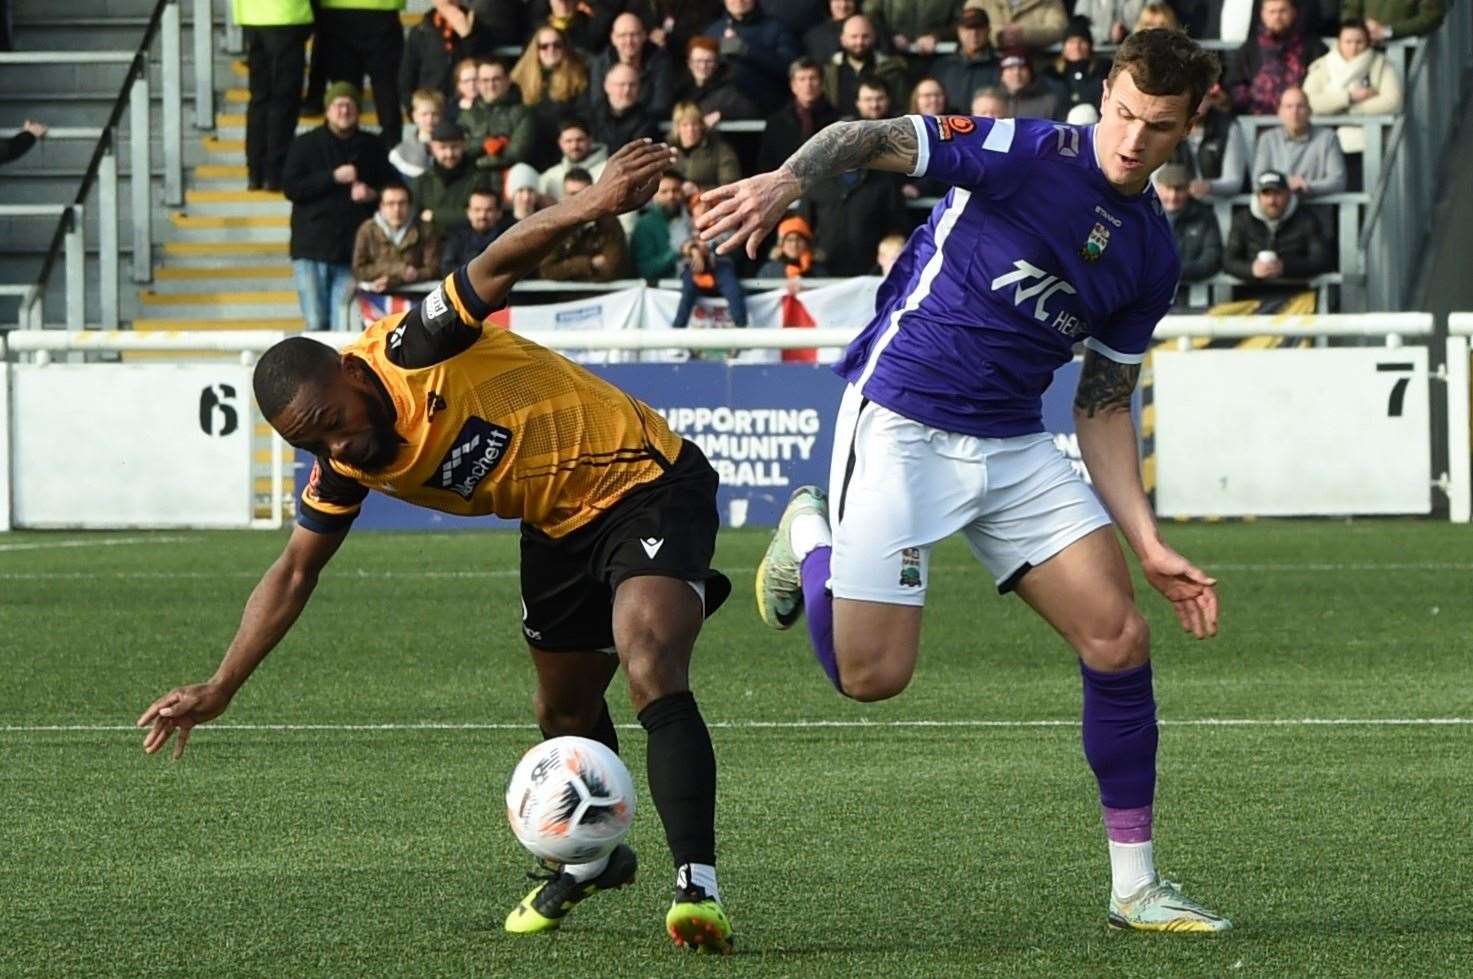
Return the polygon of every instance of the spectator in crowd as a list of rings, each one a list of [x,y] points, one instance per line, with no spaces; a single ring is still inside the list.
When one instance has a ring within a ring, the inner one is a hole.
[[[563,239],[543,261],[538,270],[542,278],[562,281],[605,282],[624,277],[627,273],[628,252],[625,232],[616,216],[606,215],[583,226]],[[587,189],[595,179],[586,169],[573,168],[564,175],[564,196],[572,196]]]
[[[709,127],[723,119],[748,119],[757,117],[759,113],[753,102],[732,83],[730,69],[720,62],[720,45],[712,38],[700,36],[691,38],[687,45],[686,71],[676,89],[676,101],[681,102],[693,102],[699,105]]]
[[[1033,50],[1045,49],[1059,42],[1067,25],[1067,14],[1061,0],[967,0],[966,7],[983,9],[988,15],[994,43],[1001,49],[1021,47]]]
[[[997,119],[1012,118],[1011,102],[1007,90],[1000,86],[989,86],[978,91],[972,99],[970,111],[973,116]]]
[[[1162,166],[1153,177],[1164,215],[1171,226],[1182,266],[1181,281],[1187,283],[1202,281],[1217,274],[1222,264],[1222,240],[1216,216],[1211,206],[1193,198],[1189,191],[1191,175],[1187,167],[1178,163],[1169,163]],[[1185,291],[1178,293],[1178,300],[1185,300]]]
[[[540,176],[535,169],[526,163],[517,163],[508,168],[506,175],[505,196],[512,210],[508,216],[511,223],[525,219],[541,208],[544,198],[540,191]]]
[[[1087,20],[1093,45],[1120,44],[1130,32],[1138,19],[1146,0],[1076,0],[1073,9],[1074,18]]]
[[[1148,0],[1141,9],[1133,27],[1133,32],[1156,28],[1175,30],[1181,30],[1181,22],[1175,9],[1165,0]]]
[[[937,41],[954,40],[955,27],[962,11],[963,0],[865,0],[863,11],[875,24],[881,36],[888,38],[894,50],[900,53],[927,56],[935,54]]]
[[[437,90],[420,89],[412,93],[410,100],[412,129],[399,144],[390,151],[388,158],[392,166],[407,180],[417,177],[430,167],[433,159],[430,150],[431,135],[443,117],[444,95]]]
[[[1254,172],[1274,171],[1285,175],[1290,190],[1301,196],[1310,197],[1343,192],[1347,182],[1346,163],[1334,130],[1311,125],[1308,99],[1302,89],[1289,86],[1280,97],[1278,112],[1280,126],[1261,130],[1253,161]]]
[[[742,178],[739,161],[734,151],[719,134],[707,127],[700,109],[696,104],[687,102],[678,104],[672,113],[672,130],[670,142],[676,153],[675,169],[681,173],[689,185],[685,190],[689,196],[697,191],[736,182]]]
[[[643,105],[650,115],[657,118],[667,113],[673,104],[674,70],[671,55],[650,40],[643,22],[635,14],[626,12],[619,15],[613,22],[609,48],[590,60],[590,92],[606,91],[604,81],[613,66],[620,63],[635,71]]]
[[[1095,57],[1090,25],[1086,18],[1074,17],[1066,31],[1059,57],[1055,59],[1045,78],[1056,89],[1062,109],[1066,112],[1081,104],[1098,107],[1101,102],[1104,82],[1108,74],[1109,64]]]
[[[545,26],[537,30],[511,72],[511,79],[520,89],[524,103],[531,108],[537,125],[539,143],[548,135],[559,132],[558,125],[561,117],[576,110],[588,89],[588,73],[581,56],[569,49],[566,37],[556,28]],[[535,165],[545,165],[538,159],[533,159]]]
[[[318,57],[322,62],[322,76],[328,82],[347,82],[360,91],[366,74],[372,89],[384,147],[393,147],[401,141],[404,104],[400,101],[398,79],[406,41],[399,17],[405,6],[404,0],[318,0],[313,58],[315,68]]]
[[[360,93],[348,82],[335,82],[326,88],[324,96],[325,124],[297,136],[290,146],[282,176],[284,193],[292,203],[290,253],[300,303],[308,330],[347,329],[346,304],[354,286],[351,265],[353,243],[358,227],[373,214],[379,190],[393,175],[382,141],[358,128]]]
[[[805,32],[822,22],[827,16],[827,0],[760,0],[761,5],[771,16],[780,21],[795,38],[801,38]]]
[[[606,44],[614,15],[618,11],[611,11],[608,3],[596,2],[592,4],[578,0],[542,0],[541,4],[534,2],[533,9],[544,8],[548,11],[542,24],[558,30],[572,47],[587,55],[600,52]]]
[[[789,66],[789,87],[792,97],[786,106],[766,119],[757,159],[758,172],[775,170],[810,137],[839,118],[839,114],[824,95],[821,70],[818,63],[808,58],[798,58]]]
[[[897,101],[905,101],[899,94],[904,90],[907,68],[903,58],[886,55],[875,50],[876,31],[867,17],[856,15],[845,21],[840,38],[841,50],[832,57],[824,69],[824,90],[828,99],[843,116],[855,115],[860,82],[866,80],[879,81]]]
[[[1335,261],[1329,241],[1318,221],[1307,210],[1300,208],[1284,174],[1271,170],[1260,173],[1255,181],[1256,193],[1249,209],[1234,215],[1222,264],[1227,272],[1253,285],[1243,292],[1254,298],[1274,298],[1298,290],[1284,285],[1283,280],[1306,280],[1331,270]]]
[[[408,31],[399,76],[399,90],[402,104],[409,104],[413,91],[425,88],[440,90],[448,96],[452,93],[452,84],[458,89],[458,74],[469,59],[474,73],[474,60],[489,55],[492,49],[491,33],[481,26],[474,11],[455,0],[432,0],[432,6],[420,22]],[[460,105],[462,111],[469,106]]]
[[[294,137],[301,106],[302,79],[306,60],[306,43],[312,32],[313,12],[307,0],[236,0],[234,10],[235,22],[242,27],[249,77],[249,100],[246,116],[246,154],[248,189],[280,191],[287,152]]]
[[[850,17],[859,12],[858,0],[828,0],[829,16],[804,34],[802,40],[804,49],[808,57],[820,64],[826,64],[840,49],[840,37],[844,23]]]
[[[837,276],[864,275],[872,266],[877,244],[885,234],[908,231],[909,225],[902,200],[901,177],[897,174],[862,168],[816,184],[801,208],[815,231],[817,250],[824,255],[830,274]],[[889,93],[877,80],[862,81],[858,106],[860,119],[883,119],[890,115]]]
[[[379,293],[438,276],[440,266],[441,238],[433,226],[412,216],[409,191],[402,183],[389,182],[380,190],[378,211],[359,227],[354,242],[352,264],[353,275],[361,290]]]
[[[458,121],[467,132],[467,153],[479,171],[499,174],[511,165],[531,158],[537,134],[532,112],[522,103],[519,89],[511,82],[509,71],[503,62],[494,58],[479,62],[476,82],[477,100],[468,111],[462,113]]]
[[[473,58],[463,59],[455,65],[452,73],[453,85],[444,115],[448,121],[461,123],[461,115],[472,111],[478,103],[478,90],[479,62]]]
[[[722,14],[722,0],[644,0],[647,13],[646,23],[650,25],[650,37],[653,42],[662,46],[674,57],[676,52],[686,51],[690,39],[701,35],[705,28]]]
[[[1371,43],[1379,46],[1392,39],[1427,35],[1436,30],[1444,19],[1447,7],[1446,0],[1343,0],[1340,12],[1344,18],[1364,20]]]
[[[21,128],[13,137],[0,137],[0,165],[13,161],[28,152],[46,135],[48,128],[45,124],[27,119]]]
[[[593,138],[607,147],[611,153],[635,139],[659,136],[658,122],[642,100],[639,74],[631,67],[621,63],[613,66],[605,75],[602,96],[593,103],[590,114]]]
[[[1294,0],[1262,0],[1260,12],[1261,31],[1244,42],[1235,54],[1226,72],[1224,84],[1238,113],[1271,115],[1276,112],[1279,98],[1285,89],[1302,84],[1310,63],[1324,55],[1327,49],[1318,37],[1302,32],[1297,25],[1298,12]]]
[[[1192,196],[1200,200],[1233,196],[1243,189],[1248,172],[1248,152],[1242,131],[1230,109],[1230,100],[1221,84],[1215,84],[1206,97],[1187,137],[1179,144],[1174,160],[1186,166],[1191,175],[1189,189]]]
[[[1059,95],[1043,80],[1035,78],[1029,55],[1023,49],[1012,49],[1004,53],[1001,62],[1001,84],[1009,99],[1009,116],[1016,118],[1054,119],[1059,117]]]
[[[940,82],[930,76],[919,80],[912,90],[910,102],[910,114],[941,115],[948,111],[946,92]]]
[[[1366,24],[1350,18],[1340,25],[1336,47],[1310,65],[1303,86],[1313,113],[1323,115],[1370,115],[1399,113],[1402,109],[1403,95],[1401,79],[1384,54],[1371,47]],[[1365,147],[1365,129],[1357,126],[1345,126],[1338,129],[1339,144],[1345,153],[1361,153]]]
[[[453,227],[445,238],[439,272],[441,276],[448,275],[479,254],[513,224],[512,218],[503,214],[500,198],[493,189],[478,185],[472,191],[466,208],[466,222]]]
[[[546,201],[555,202],[562,198],[565,174],[575,168],[585,170],[596,180],[602,172],[609,153],[608,146],[593,141],[588,124],[575,117],[570,117],[563,122],[559,131],[557,145],[562,155],[560,162],[544,171],[539,180],[539,192]]]
[[[659,186],[649,205],[641,212],[630,240],[630,247],[635,274],[652,286],[662,279],[675,277],[682,248],[694,235],[685,207],[684,178],[678,171],[670,170],[661,176]]]
[[[968,7],[962,13],[957,30],[959,50],[938,60],[932,71],[946,91],[948,103],[960,109],[968,108],[978,90],[998,84],[1000,77],[999,59],[990,42],[990,21],[986,11],[977,7]]]
[[[433,158],[433,164],[412,182],[413,198],[421,220],[432,224],[442,237],[463,220],[471,192],[478,178],[477,170],[465,156],[465,131],[456,123],[444,119],[433,132],[430,145]]]
[[[783,77],[788,65],[800,54],[797,41],[782,23],[765,15],[759,8],[756,0],[724,0],[725,15],[710,25],[704,33],[718,40],[723,58],[732,68],[734,81],[743,92],[748,94],[762,111],[772,112],[781,104],[783,97]]]
[[[776,236],[777,240],[769,254],[769,259],[758,270],[758,278],[787,279],[795,286],[800,279],[822,277],[826,275],[823,265],[816,261],[813,249],[813,232],[807,221],[801,215],[793,215],[782,220],[777,227]]]
[[[727,232],[705,243],[697,235],[689,239],[682,245],[681,296],[677,311],[671,325],[677,329],[686,328],[699,296],[719,293],[727,301],[728,311],[733,326],[744,329],[748,323],[745,295],[733,257],[716,254],[719,248],[732,234]],[[691,203],[691,218],[694,222],[709,206],[697,198]]]
[[[888,276],[895,263],[898,259],[906,243],[906,237],[899,234],[890,234],[881,239],[876,248],[876,264],[870,273],[883,277]]]

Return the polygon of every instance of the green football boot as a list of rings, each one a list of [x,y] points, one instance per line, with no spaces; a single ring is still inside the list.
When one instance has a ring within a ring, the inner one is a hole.
[[[1159,878],[1125,901],[1116,898],[1112,891],[1107,922],[1111,928],[1151,932],[1217,934],[1231,930],[1232,924],[1228,919],[1212,912],[1183,895],[1178,885]]]
[[[801,487],[794,491],[783,513],[776,531],[757,569],[755,593],[758,612],[763,621],[773,629],[784,630],[792,626],[801,615],[803,604],[801,571],[791,545],[790,534],[792,523],[799,515],[815,513],[828,521],[827,496],[821,488],[810,485]]]
[[[533,934],[552,931],[559,927],[563,919],[576,904],[596,892],[615,889],[634,882],[637,869],[637,856],[629,846],[620,843],[610,855],[608,866],[596,878],[581,882],[554,865],[527,875],[542,882],[526,896],[506,918],[505,931],[516,934]]]
[[[675,897],[666,917],[666,929],[677,946],[690,950],[705,953],[730,954],[733,950],[732,927],[719,901],[708,896],[701,887],[677,888]]]

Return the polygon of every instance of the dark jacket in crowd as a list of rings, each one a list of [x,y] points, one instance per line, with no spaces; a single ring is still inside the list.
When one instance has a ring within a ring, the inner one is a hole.
[[[892,106],[905,106],[907,94],[907,64],[904,58],[886,55],[872,50],[865,61],[856,69],[845,52],[836,53],[823,68],[823,84],[826,97],[843,115],[853,115],[856,111],[856,102],[860,83],[864,81],[877,81],[884,85],[890,97]]]
[[[760,118],[761,113],[753,102],[732,82],[729,69],[723,64],[715,76],[704,86],[697,85],[689,73],[684,73],[675,90],[675,102],[695,102],[704,113],[719,112],[724,120]]]
[[[1101,103],[1104,81],[1108,75],[1109,64],[1096,57],[1088,61],[1078,62],[1066,62],[1061,66],[1051,65],[1044,75],[1047,82],[1055,87],[1060,99],[1059,116],[1064,117],[1076,105],[1087,104],[1098,108]]]
[[[466,212],[472,190],[483,176],[468,158],[464,158],[454,170],[447,170],[435,162],[422,174],[412,180],[411,191],[414,213],[418,215],[425,210],[431,211],[433,223],[442,236],[452,228],[466,222]]]
[[[1213,276],[1221,269],[1223,253],[1221,235],[1214,208],[1196,199],[1189,199],[1184,208],[1173,218],[1168,214],[1182,265],[1181,279],[1184,283],[1199,281]]]
[[[452,228],[445,237],[441,261],[440,276],[448,275],[477,256],[503,233],[511,227],[514,222],[510,215],[503,215],[501,219],[484,232],[475,232],[468,223],[463,223]]]
[[[839,114],[826,99],[820,98],[808,112],[801,112],[795,102],[790,101],[788,105],[767,118],[756,162],[757,172],[767,172],[777,168],[808,139],[831,123],[839,120]]]
[[[1278,99],[1285,89],[1302,84],[1310,64],[1328,52],[1319,37],[1292,29],[1283,36],[1278,38],[1262,31],[1248,38],[1232,57],[1222,82],[1232,100],[1235,110],[1240,113],[1273,115],[1276,111]]]
[[[782,23],[795,37],[801,37],[804,33],[830,16],[828,0],[767,0],[761,6]]]
[[[907,233],[910,229],[900,189],[901,180],[898,175],[874,170],[860,169],[817,183],[801,207],[815,232],[815,250],[820,254],[831,276],[865,275],[873,267],[878,242],[891,233]]]
[[[456,120],[467,132],[467,154],[481,170],[500,170],[519,162],[528,162],[534,154],[534,146],[537,136],[537,126],[531,110],[522,103],[520,89],[513,83],[501,99],[489,104],[477,99],[470,108],[460,112]]]
[[[351,261],[354,238],[359,226],[375,212],[376,202],[354,202],[351,197],[351,184],[335,183],[332,172],[344,163],[356,166],[359,180],[378,190],[394,175],[381,138],[359,129],[344,137],[335,136],[325,124],[295,137],[289,149],[283,172],[283,192],[292,203],[290,257],[346,265]]]
[[[1270,250],[1277,254],[1284,266],[1283,279],[1296,280],[1289,288],[1299,288],[1297,283],[1332,270],[1336,261],[1329,240],[1319,222],[1307,209],[1299,208],[1295,198],[1275,229],[1248,208],[1234,214],[1223,262],[1226,271],[1252,285],[1249,291],[1261,294],[1286,291],[1280,280],[1257,280],[1252,273],[1252,265],[1259,251]]]
[[[570,235],[565,236],[554,250],[539,266],[540,278],[568,281],[609,281],[627,276],[628,269],[628,248],[626,235],[617,217],[606,216],[582,226]],[[593,259],[597,256],[604,256],[604,267],[600,270],[594,268]]]
[[[1008,100],[1012,116],[1016,118],[1057,119],[1063,118],[1063,113],[1060,109],[1061,96],[1046,80],[1037,78],[1016,93],[1009,94]],[[966,111],[970,112],[970,103]]]
[[[644,45],[641,57],[639,100],[652,114],[663,117],[668,114],[673,104],[674,77],[675,73],[671,57],[664,49],[648,41]],[[600,96],[603,92],[604,82],[608,72],[618,60],[618,51],[611,45],[600,54],[589,60],[589,91]]]
[[[787,98],[787,71],[789,66],[801,53],[797,41],[781,22],[767,16],[758,7],[740,21],[727,14],[710,25],[704,33],[720,43],[722,58],[731,66],[735,83],[765,111],[774,111]],[[727,30],[734,31],[735,37],[726,38]]]
[[[960,113],[969,114],[973,97],[982,88],[998,85],[1000,80],[1000,61],[994,48],[990,46],[973,57],[968,57],[959,51],[938,59],[932,70],[932,74],[945,90],[949,107]]]
[[[658,120],[644,104],[642,100],[637,102],[621,115],[615,115],[606,97],[600,96],[592,105],[588,118],[593,140],[604,144],[611,154],[631,141],[646,137],[655,138],[659,136]]]
[[[674,142],[676,160],[672,167],[685,178],[704,188],[726,185],[740,180],[742,176],[739,160],[731,146],[716,131],[708,131],[700,143],[687,149]]]
[[[479,17],[474,17],[470,34],[463,38],[445,24],[432,9],[421,22],[407,32],[404,51],[399,71],[399,90],[403,106],[410,106],[413,91],[423,88],[438,90],[451,99],[455,89],[454,68],[462,59],[487,57],[492,53],[494,41],[492,32],[484,27]]]

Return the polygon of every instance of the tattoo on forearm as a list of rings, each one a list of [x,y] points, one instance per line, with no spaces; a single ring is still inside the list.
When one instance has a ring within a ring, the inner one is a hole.
[[[1089,417],[1093,417],[1102,412],[1129,410],[1131,398],[1142,367],[1138,364],[1121,364],[1092,350],[1086,350],[1084,362],[1074,401],[1074,408]]]
[[[880,164],[882,169],[910,172],[916,164],[919,151],[915,129],[909,119],[903,117],[894,119],[848,121],[831,124],[810,139],[783,164],[798,179],[801,189],[806,193],[817,181],[864,166]]]

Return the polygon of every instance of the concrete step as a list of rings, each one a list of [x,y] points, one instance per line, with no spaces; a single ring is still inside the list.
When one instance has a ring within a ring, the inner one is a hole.
[[[186,212],[194,215],[253,216],[291,215],[291,204],[280,192],[239,190],[201,189],[186,191],[185,204]]]
[[[151,289],[137,291],[140,314],[145,319],[157,318],[215,320],[223,319],[277,319],[290,318],[301,313],[294,290],[236,291],[212,290],[162,293]]]
[[[184,317],[138,317],[133,322],[133,329],[140,331],[179,330],[201,330],[220,331],[243,330],[262,330],[299,332],[305,329],[305,321],[301,316],[233,318],[195,319]]]
[[[99,63],[77,64],[53,63],[49,64],[0,64],[0,92],[44,94],[67,93],[116,97],[129,70],[127,63]],[[192,47],[186,42],[182,49],[182,88],[185,93],[192,91],[194,80]],[[162,91],[162,72],[156,48],[150,59],[149,76],[150,91]],[[217,55],[214,60],[215,78],[222,81],[230,77],[232,57]],[[137,47],[135,42],[118,49],[131,52]]]
[[[248,180],[248,167],[244,164],[202,164],[193,168],[185,180],[193,188],[215,190],[244,189]]]
[[[278,265],[288,261],[288,240],[263,242],[186,241],[166,241],[161,248],[163,267],[181,269],[215,268],[224,265]]]
[[[239,215],[202,215],[174,212],[169,215],[168,240],[183,242],[243,243],[250,242],[288,242],[290,237],[289,217],[284,215],[249,216]]]
[[[12,173],[0,170],[0,203],[11,204],[46,202],[68,202],[73,200],[84,175],[84,171],[79,169],[51,172],[34,172]],[[131,178],[121,175],[118,182],[119,199],[126,213],[131,191]],[[156,179],[162,180],[162,170],[156,172]]]
[[[125,17],[146,18],[150,16],[155,5],[154,0],[68,0],[62,9],[79,17]],[[54,0],[11,0],[14,19],[18,22],[35,19],[55,17],[60,6]],[[185,3],[181,15],[192,19],[192,4]]]
[[[267,292],[293,292],[295,288],[291,265],[286,263],[266,264],[236,264],[192,267],[165,265],[154,270],[153,294],[174,295],[198,292],[212,286],[227,288],[233,291],[252,289]]]
[[[43,18],[17,18],[13,26],[17,50],[137,50],[148,21],[148,17],[90,17],[58,18],[54,16]],[[181,47],[186,49],[193,44],[193,24],[190,4],[185,4],[182,13]]]

